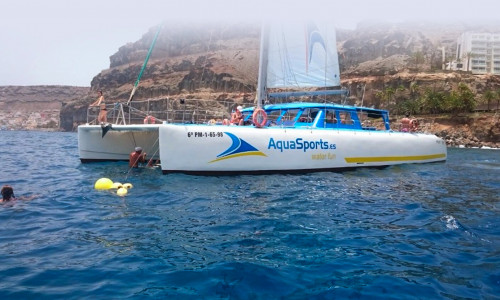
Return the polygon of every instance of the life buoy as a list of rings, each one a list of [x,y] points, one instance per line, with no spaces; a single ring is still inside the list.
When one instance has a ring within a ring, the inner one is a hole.
[[[155,117],[151,116],[146,116],[144,119],[144,124],[155,124],[156,120]]]
[[[266,112],[262,109],[261,108],[257,108],[254,112],[252,116],[252,120],[254,124],[257,128],[260,128],[265,126],[267,121],[267,116]]]

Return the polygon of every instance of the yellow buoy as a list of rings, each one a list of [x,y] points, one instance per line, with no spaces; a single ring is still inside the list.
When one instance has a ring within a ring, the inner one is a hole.
[[[114,182],[112,188],[118,189],[119,188],[123,187],[123,185],[119,182]]]
[[[127,189],[129,189],[133,187],[134,186],[130,183],[127,183],[123,184],[123,187]]]
[[[125,188],[122,187],[117,190],[117,195],[120,196],[125,196],[128,192],[129,191]]]
[[[108,178],[99,178],[95,183],[94,187],[98,190],[104,190],[111,189],[113,186],[113,182]]]

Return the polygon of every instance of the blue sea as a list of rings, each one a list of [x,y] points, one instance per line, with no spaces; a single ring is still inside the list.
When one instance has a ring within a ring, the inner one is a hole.
[[[500,150],[450,149],[446,163],[405,165],[378,169],[361,169],[339,173],[319,173],[296,175],[198,177],[179,174],[162,176],[160,169],[129,170],[127,162],[81,164],[79,160],[76,133],[11,131],[0,131],[2,144],[0,184],[12,184],[17,197],[37,196],[29,201],[21,200],[0,204],[0,299],[330,299],[500,299]],[[125,197],[119,197],[114,192],[94,190],[94,184],[100,177],[134,185]]]

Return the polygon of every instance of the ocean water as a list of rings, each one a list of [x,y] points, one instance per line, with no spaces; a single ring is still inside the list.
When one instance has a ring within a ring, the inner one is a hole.
[[[140,299],[153,298],[188,299],[498,299],[500,294],[500,150],[449,149],[449,160],[444,163],[399,166],[382,169],[361,169],[340,173],[317,173],[301,175],[285,175],[206,177],[182,175],[163,175],[156,169],[129,170],[127,162],[81,164],[78,158],[76,133],[61,133],[0,131],[2,143],[0,184],[12,184],[17,197],[35,195],[36,199],[0,204],[0,299]],[[135,185],[124,198],[109,191],[94,191],[94,182],[101,177]]]

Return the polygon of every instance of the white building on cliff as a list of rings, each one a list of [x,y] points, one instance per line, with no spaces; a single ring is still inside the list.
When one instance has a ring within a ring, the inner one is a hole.
[[[474,74],[500,74],[500,33],[486,33],[464,32],[458,39],[456,57],[458,70],[470,71]]]

